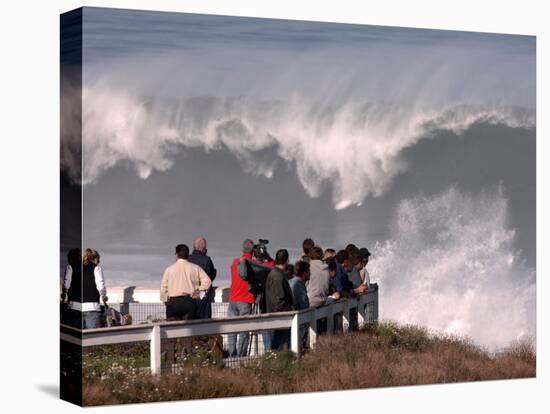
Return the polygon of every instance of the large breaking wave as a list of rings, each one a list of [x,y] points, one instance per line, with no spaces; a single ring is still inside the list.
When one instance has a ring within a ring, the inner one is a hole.
[[[367,196],[379,196],[387,190],[395,176],[408,168],[401,158],[402,151],[423,139],[430,138],[436,130],[448,130],[459,134],[476,122],[508,125],[512,127],[535,127],[534,112],[516,107],[481,105],[460,105],[434,108],[379,103],[375,104],[350,102],[339,105],[321,105],[295,96],[287,101],[265,100],[244,97],[230,98],[190,98],[181,100],[138,97],[128,92],[88,87],[83,89],[83,145],[84,151],[83,184],[93,183],[107,170],[117,164],[124,163],[134,168],[139,176],[145,179],[155,171],[165,171],[171,167],[176,153],[189,147],[203,147],[206,151],[226,149],[239,159],[247,172],[271,177],[278,166],[294,168],[303,187],[309,196],[318,197],[327,188],[331,187],[334,206],[338,209],[361,204]]]

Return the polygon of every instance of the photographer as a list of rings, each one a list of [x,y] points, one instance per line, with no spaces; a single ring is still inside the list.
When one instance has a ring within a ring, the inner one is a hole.
[[[249,284],[239,276],[238,265],[246,260],[252,260],[252,254],[255,246],[253,240],[246,239],[243,243],[241,256],[234,259],[231,265],[231,282],[229,300],[228,316],[230,317],[246,315],[250,314],[255,300],[254,295],[249,292]],[[240,332],[237,345],[237,334],[228,334],[228,351],[230,357],[239,356],[246,356],[248,347],[249,337],[248,332]]]
[[[253,297],[252,309],[248,313],[265,313],[266,309],[265,300],[265,283],[268,275],[275,263],[267,251],[268,240],[260,239],[258,243],[252,246],[252,258],[247,254],[242,255],[237,264],[237,271],[238,275],[247,285],[248,291]],[[262,335],[264,346],[266,351],[271,349],[271,339],[272,335],[271,331],[264,331]],[[235,341],[234,337],[229,339],[231,349],[233,348]],[[243,336],[243,343],[248,343],[248,336]],[[242,351],[246,354],[246,348]]]
[[[254,245],[253,252],[253,259],[256,263],[265,265],[266,266],[274,266],[275,262],[268,253],[266,245],[270,242],[264,239],[259,239],[259,244]]]

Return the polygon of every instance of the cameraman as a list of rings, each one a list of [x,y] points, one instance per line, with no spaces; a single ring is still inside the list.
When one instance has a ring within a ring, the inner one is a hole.
[[[259,239],[259,243],[253,246],[253,260],[257,263],[267,266],[274,266],[275,262],[272,258],[267,251],[267,245],[269,240]]]
[[[250,314],[255,299],[253,294],[249,292],[249,288],[248,283],[239,276],[238,267],[239,262],[244,262],[244,260],[252,260],[252,255],[254,248],[254,242],[247,238],[243,243],[241,256],[234,259],[231,265],[231,282],[229,300],[228,316],[230,317],[246,315]],[[239,356],[246,356],[248,347],[249,337],[248,332],[240,332],[237,345],[237,334],[228,334],[228,351],[230,357]]]

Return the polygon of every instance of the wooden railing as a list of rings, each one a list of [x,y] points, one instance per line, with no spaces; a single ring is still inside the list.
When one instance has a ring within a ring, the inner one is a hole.
[[[326,318],[326,333],[334,333],[334,315],[342,314],[343,330],[348,330],[350,325],[350,312],[355,309],[357,313],[357,322],[360,328],[365,323],[378,321],[378,285],[372,285],[365,293],[354,298],[342,299],[321,307],[302,310],[216,319],[206,319],[186,321],[167,321],[115,327],[80,330],[67,325],[61,324],[61,340],[69,342],[83,347],[143,341],[150,341],[150,363],[151,373],[156,374],[161,373],[161,340],[164,339],[227,334],[243,332],[256,332],[280,329],[291,329],[290,349],[296,353],[300,352],[301,342],[299,337],[300,327],[307,326],[309,347],[314,348],[318,336],[317,327],[317,321]]]

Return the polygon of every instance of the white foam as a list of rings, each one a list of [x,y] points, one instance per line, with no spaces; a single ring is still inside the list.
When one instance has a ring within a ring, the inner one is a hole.
[[[514,230],[507,227],[507,203],[502,190],[475,196],[451,189],[434,197],[421,197],[404,200],[398,206],[394,220],[396,225],[389,240],[376,245],[371,264],[371,278],[380,282],[380,317],[407,323],[420,324],[442,332],[471,336],[477,343],[493,348],[506,345],[511,341],[522,337],[535,335],[535,300],[536,296],[535,271],[520,261],[520,252],[513,250]]]
[[[389,188],[394,177],[407,168],[400,157],[403,150],[439,129],[449,130],[459,134],[476,122],[501,123],[513,127],[534,127],[535,113],[503,106],[454,106],[433,108],[385,104],[345,103],[339,106],[323,106],[295,96],[287,101],[269,101],[250,98],[193,98],[178,100],[141,98],[126,92],[90,86],[83,89],[83,139],[84,145],[83,184],[93,183],[108,169],[119,163],[129,163],[143,180],[155,171],[164,171],[171,167],[176,153],[187,148],[203,147],[206,151],[227,149],[241,161],[245,171],[271,178],[280,163],[293,165],[304,190],[312,197],[317,197],[330,186],[336,210],[361,204],[367,196],[379,196]],[[278,156],[265,157],[266,149],[273,149]]]

